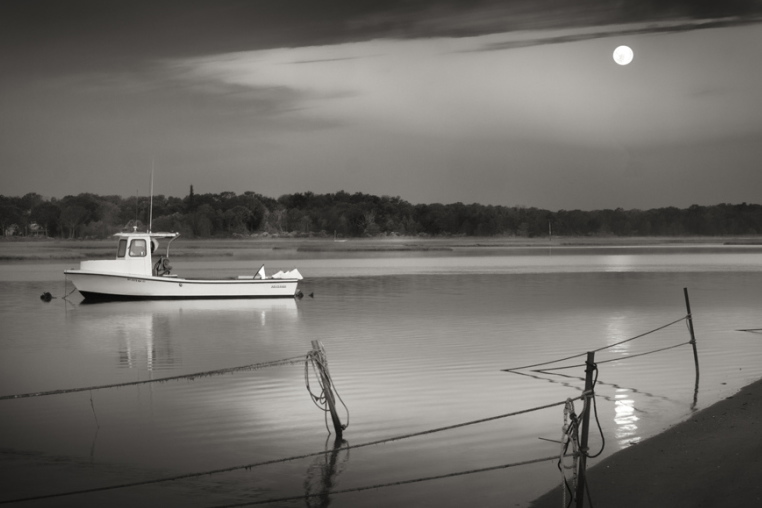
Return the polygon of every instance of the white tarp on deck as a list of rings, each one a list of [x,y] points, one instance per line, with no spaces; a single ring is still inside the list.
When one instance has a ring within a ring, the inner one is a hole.
[[[298,269],[294,269],[286,272],[279,271],[271,276],[272,279],[293,279],[302,280],[303,278]]]

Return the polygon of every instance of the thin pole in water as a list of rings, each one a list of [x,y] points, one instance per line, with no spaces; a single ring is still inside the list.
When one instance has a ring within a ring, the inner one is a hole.
[[[584,505],[584,501],[586,477],[586,461],[588,449],[589,422],[591,405],[591,401],[594,396],[593,391],[593,373],[595,370],[595,365],[594,360],[595,352],[588,352],[587,355],[585,374],[586,373],[584,393],[584,407],[582,415],[582,425],[580,441],[580,451],[579,470],[576,497],[576,504],[577,508],[582,508]]]
[[[687,288],[684,288],[684,292],[687,314],[687,319],[691,340],[690,340],[693,350],[694,360],[696,375],[694,396],[693,407],[695,408],[697,402],[697,398],[700,374],[696,340],[693,323],[689,297]]]

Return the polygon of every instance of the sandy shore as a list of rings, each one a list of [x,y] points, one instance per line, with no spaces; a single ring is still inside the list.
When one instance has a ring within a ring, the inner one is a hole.
[[[762,506],[762,388],[762,379],[744,388],[740,392],[696,413],[687,420],[660,434],[619,452],[598,463],[593,460],[588,469],[588,483],[593,504],[596,508],[663,507],[739,507]],[[560,487],[535,500],[531,508],[559,507],[563,503]],[[591,505],[585,500],[586,507]]]

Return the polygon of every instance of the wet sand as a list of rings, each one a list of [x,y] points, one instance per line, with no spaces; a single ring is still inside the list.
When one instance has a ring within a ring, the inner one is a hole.
[[[584,506],[628,508],[633,507],[739,507],[762,506],[762,379],[742,389],[736,394],[692,415],[689,419],[674,426],[662,433],[621,451],[600,462],[588,461],[588,482],[592,506],[586,498]],[[560,486],[533,502],[532,508],[559,507],[562,503],[562,492]]]

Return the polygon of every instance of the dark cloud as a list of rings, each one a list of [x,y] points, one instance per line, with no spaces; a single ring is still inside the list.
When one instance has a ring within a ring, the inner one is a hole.
[[[762,12],[762,0],[732,0],[721,2],[702,0],[380,0],[372,1],[342,0],[325,1],[305,0],[155,0],[145,1],[103,0],[4,0],[0,5],[0,55],[5,65],[16,71],[49,72],[97,68],[127,68],[140,65],[148,59],[176,58],[245,50],[313,45],[391,37],[398,38],[477,35],[521,29],[560,28],[681,18],[696,19],[726,16],[748,16]]]
[[[551,44],[559,44],[611,37],[663,33],[671,33],[713,28],[737,26],[761,22],[762,18],[754,16],[742,18],[728,18],[705,20],[687,21],[676,23],[671,23],[664,25],[655,25],[639,26],[635,28],[619,28],[615,30],[595,30],[582,33],[568,34],[556,36],[508,41],[486,45],[480,50],[491,51]]]
[[[583,56],[579,44],[561,44],[586,39],[724,27],[759,19],[762,0],[719,2],[689,0],[259,0],[1,0],[0,7],[0,155],[9,193],[41,192],[47,196],[81,192],[132,192],[136,171],[158,161],[162,192],[181,196],[190,182],[214,192],[231,188],[254,189],[269,196],[305,190],[331,192],[342,189],[393,195],[420,202],[478,201],[498,203],[508,201],[551,207],[682,205],[699,199],[698,191],[675,186],[695,165],[704,181],[715,175],[700,197],[708,202],[750,200],[757,183],[759,116],[754,108],[762,75],[750,63],[760,39],[756,27],[640,39],[639,60],[627,70],[615,68],[605,42],[589,44]],[[418,39],[499,34],[519,30],[524,33],[482,39],[499,42],[477,48],[478,41],[376,41],[355,45],[363,51],[306,47],[385,39]],[[553,44],[558,47],[501,54],[490,50]],[[723,188],[717,181],[728,166],[735,171]],[[490,65],[502,58],[516,66],[498,71]],[[263,53],[225,54],[272,48],[296,48]],[[636,109],[628,108],[627,92],[639,99]],[[594,94],[585,76],[594,76]],[[402,46],[416,51],[394,54]],[[528,53],[543,54],[536,62]]]

